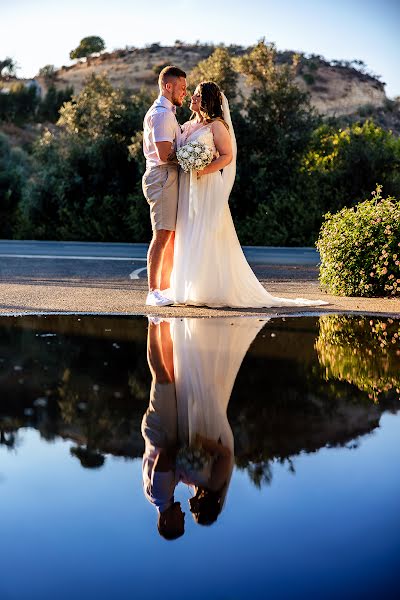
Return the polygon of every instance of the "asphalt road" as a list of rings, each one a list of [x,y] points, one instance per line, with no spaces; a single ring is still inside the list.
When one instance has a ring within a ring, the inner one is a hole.
[[[0,258],[18,257],[25,258],[35,257],[46,258],[75,259],[86,260],[95,259],[121,261],[125,260],[145,262],[148,244],[72,242],[44,241],[30,241],[0,240]],[[248,262],[263,265],[317,265],[319,258],[318,252],[313,248],[250,247],[243,247]]]
[[[131,244],[64,242],[13,241],[1,240],[0,245],[0,314],[19,314],[49,312],[85,312],[107,314],[146,314],[150,307],[145,306],[147,286],[146,275],[146,244]],[[319,287],[317,263],[319,259],[317,251],[312,248],[245,247],[244,252],[255,273],[270,293],[277,296],[298,297],[327,300],[330,304],[317,312],[347,311],[396,315],[400,313],[400,300],[390,299],[339,298],[329,296]],[[165,316],[224,316],[241,313],[249,315],[280,313],[291,313],[299,309],[274,310],[270,309],[255,310],[213,309],[190,307],[172,307],[159,310]]]

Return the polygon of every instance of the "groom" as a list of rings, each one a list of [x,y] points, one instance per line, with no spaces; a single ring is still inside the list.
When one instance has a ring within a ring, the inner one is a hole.
[[[148,501],[157,508],[158,516],[158,530],[161,536],[167,539],[175,539],[184,534],[184,514],[181,509],[180,503],[175,501],[174,495],[176,484],[176,458],[178,439],[178,420],[173,355],[173,344],[169,323],[164,321],[157,324],[149,318],[147,355],[148,363],[152,377],[149,406],[143,418],[141,430],[145,443],[142,468],[144,494]]]
[[[176,66],[166,66],[160,73],[158,82],[160,94],[148,111],[144,119],[143,149],[146,160],[146,169],[142,182],[144,195],[150,206],[150,213],[153,235],[148,251],[147,264],[149,292],[145,304],[152,306],[164,306],[173,304],[173,301],[164,296],[160,291],[169,287],[173,263],[174,239],[178,200],[178,166],[175,153],[180,134],[180,128],[175,116],[176,106],[182,106],[186,93],[186,73]]]

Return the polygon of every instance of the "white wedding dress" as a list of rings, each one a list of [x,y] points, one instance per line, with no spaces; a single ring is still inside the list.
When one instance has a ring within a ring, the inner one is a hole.
[[[286,306],[313,306],[327,304],[322,301],[314,301],[301,298],[291,299],[275,297],[268,293],[254,274],[244,255],[236,233],[228,202],[236,171],[236,143],[227,101],[223,96],[223,105],[224,119],[228,123],[231,136],[234,157],[231,164],[223,170],[197,178],[181,170],[179,176],[179,198],[175,242],[174,265],[171,278],[171,288],[164,293],[177,303],[190,305],[216,307],[256,308]],[[208,145],[216,152],[211,125],[206,125],[194,131],[190,121],[184,124],[180,147],[196,139]]]
[[[217,441],[230,450],[231,456],[230,466],[226,476],[226,482],[223,497],[225,497],[234,466],[234,439],[227,415],[228,406],[234,384],[241,365],[251,343],[264,326],[267,320],[249,319],[242,317],[236,317],[229,320],[225,318],[205,319],[192,318],[174,319],[171,326],[172,335],[178,422],[178,435],[180,445],[195,445],[197,435]],[[181,475],[181,480],[196,485],[207,486],[207,480],[211,470],[206,468],[204,472]]]

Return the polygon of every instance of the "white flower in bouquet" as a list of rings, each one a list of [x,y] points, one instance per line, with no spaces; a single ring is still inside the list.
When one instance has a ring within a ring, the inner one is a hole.
[[[176,465],[180,468],[185,471],[195,471],[200,472],[210,463],[211,459],[211,455],[201,446],[186,446],[179,449],[176,459]]]
[[[194,141],[188,143],[177,151],[177,159],[182,169],[186,172],[190,172],[191,170],[195,170],[199,171],[204,169],[212,161],[213,155],[213,150],[203,142],[198,141]]]

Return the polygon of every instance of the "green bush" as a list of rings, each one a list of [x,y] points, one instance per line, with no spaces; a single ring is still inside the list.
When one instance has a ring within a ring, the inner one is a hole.
[[[400,296],[400,203],[392,197],[381,198],[381,186],[377,186],[372,198],[363,202],[352,208],[345,208],[335,214],[326,213],[317,244],[321,259],[320,270],[320,281],[334,295],[359,296]]]
[[[61,107],[57,130],[46,131],[34,147],[35,176],[29,183],[28,190],[21,205],[21,219],[18,235],[38,239],[60,239],[98,241],[144,241],[143,237],[139,240],[133,235],[145,235],[145,228],[140,228],[140,219],[144,213],[136,214],[136,208],[143,205],[148,222],[148,207],[140,189],[140,181],[144,168],[141,160],[130,149],[129,144],[142,127],[143,117],[152,100],[144,93],[132,95],[123,90],[115,90],[104,77],[91,77],[82,92]]]
[[[4,134],[0,133],[0,238],[12,238],[14,234],[18,220],[20,203],[22,199],[27,179],[29,176],[29,161],[25,152],[19,148],[12,148],[7,138]]]
[[[306,152],[302,158],[303,189],[308,190],[312,188],[318,193],[321,217],[326,211],[335,212],[346,206],[355,205],[366,197],[375,186],[377,182],[384,187],[387,194],[398,197],[400,193],[400,139],[391,132],[383,129],[370,120],[361,125],[356,123],[342,130],[325,124],[317,128],[314,132]]]
[[[315,78],[313,74],[309,73],[303,73],[303,75],[302,76],[307,85],[313,85],[315,82]]]
[[[286,239],[291,236],[290,226],[286,227],[284,214],[281,229],[283,236],[276,236],[275,223],[281,217],[278,198],[293,199],[297,194],[295,190],[302,159],[309,146],[315,127],[319,122],[310,105],[308,95],[300,91],[295,82],[297,60],[295,56],[291,65],[278,65],[275,46],[261,41],[247,54],[237,61],[238,68],[252,87],[250,95],[244,99],[241,110],[232,110],[232,117],[238,144],[237,176],[231,199],[231,204],[235,220],[258,220],[265,204],[270,217],[265,220],[265,233],[264,238],[259,226],[259,243],[268,244],[267,240],[273,236],[276,244],[284,244]],[[248,239],[245,243],[255,243]],[[295,205],[293,211],[298,212]]]
[[[34,120],[38,106],[40,102],[40,98],[35,87],[33,86],[25,86],[21,83],[13,86],[9,93],[0,93],[0,122],[3,121],[13,122],[17,124],[21,124],[25,122]]]
[[[320,227],[321,217],[316,203],[312,195],[302,194],[292,183],[291,188],[276,191],[271,193],[266,201],[259,204],[254,214],[235,220],[238,235],[242,244],[249,245],[294,246],[308,246],[314,244]]]
[[[59,112],[64,103],[71,100],[73,93],[73,88],[69,87],[59,90],[56,89],[54,85],[50,85],[46,94],[46,95],[40,103],[37,114],[37,120],[41,122],[46,121],[55,122],[59,119]]]

